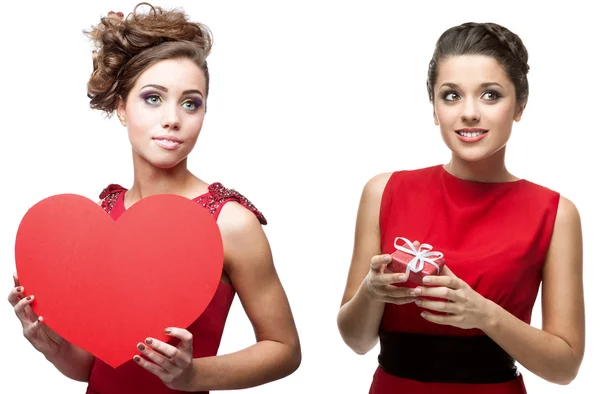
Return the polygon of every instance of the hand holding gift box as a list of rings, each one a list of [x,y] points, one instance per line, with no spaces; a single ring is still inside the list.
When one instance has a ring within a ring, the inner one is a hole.
[[[417,249],[413,243],[407,239],[402,237],[397,237],[394,242],[394,245],[397,250],[391,254],[392,261],[388,266],[389,270],[397,273],[404,272],[409,280],[414,283],[421,285],[423,277],[430,275],[438,275],[444,265],[443,253],[436,251],[432,251],[433,247],[429,244],[421,244]],[[398,244],[399,239],[406,244],[402,245]]]

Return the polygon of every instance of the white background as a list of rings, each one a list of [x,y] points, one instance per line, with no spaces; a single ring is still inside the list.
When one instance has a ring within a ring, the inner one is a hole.
[[[598,179],[597,140],[598,132],[598,32],[590,3],[571,1],[558,5],[517,1],[477,2],[416,2],[409,7],[397,2],[345,2],[306,1],[288,2],[162,1],[157,6],[183,6],[192,19],[209,25],[216,39],[209,61],[211,80],[208,114],[196,148],[190,158],[189,167],[206,181],[220,181],[248,196],[270,221],[266,228],[277,266],[292,306],[303,345],[303,363],[298,371],[286,379],[246,391],[252,393],[348,392],[366,394],[375,368],[378,349],[359,357],[344,345],[337,331],[336,318],[352,251],[355,215],[363,184],[376,173],[445,163],[450,157],[433,122],[425,86],[426,72],[436,39],[447,28],[468,21],[501,23],[521,36],[530,52],[530,99],[522,121],[515,125],[506,163],[515,174],[558,191],[576,203],[583,220],[587,339],[586,356],[577,379],[568,387],[550,384],[523,370],[529,393],[596,393],[593,365],[600,363],[600,314],[597,307],[600,291],[594,280],[600,273],[593,248],[600,236],[598,198],[591,193]],[[94,199],[109,182],[132,186],[129,140],[116,118],[108,120],[88,107],[86,84],[92,69],[91,46],[81,32],[111,10],[129,13],[137,2],[120,0],[73,3],[20,1],[4,4],[0,27],[2,91],[0,95],[2,192],[1,199],[0,287],[3,298],[11,290],[14,267],[14,238],[21,218],[32,204],[55,193],[77,193]],[[65,378],[23,339],[20,325],[7,301],[0,302],[0,393],[35,393],[39,392],[84,393],[85,385]],[[253,331],[236,298],[228,320],[220,353],[235,351],[254,343]],[[534,309],[533,325],[541,327],[539,302]]]

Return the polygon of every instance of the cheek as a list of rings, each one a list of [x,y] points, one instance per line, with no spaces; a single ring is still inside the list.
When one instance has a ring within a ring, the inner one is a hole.
[[[156,111],[150,111],[142,106],[143,105],[135,104],[129,107],[127,111],[127,125],[128,133],[130,138],[135,138],[144,135],[147,131],[151,129],[151,124],[156,121],[154,119]]]
[[[457,121],[457,119],[460,115],[457,110],[457,106],[453,107],[451,106],[439,105],[435,107],[437,118],[440,128],[444,131],[449,128],[453,129]]]
[[[189,134],[194,140],[197,139],[200,133],[201,129],[203,125],[204,117],[204,113],[200,114],[199,114],[191,116],[188,120],[188,125],[187,129],[189,130]]]
[[[491,121],[496,128],[503,129],[511,128],[512,126],[514,115],[514,107],[511,105],[498,105],[496,106],[490,106],[486,117]]]

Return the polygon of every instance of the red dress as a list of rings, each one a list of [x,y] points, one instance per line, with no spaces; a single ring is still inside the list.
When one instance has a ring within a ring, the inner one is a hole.
[[[135,393],[154,394],[163,394],[179,392],[170,389],[157,377],[137,364],[132,360],[115,369],[96,358],[89,380],[86,394],[131,394]],[[234,287],[221,281],[215,295],[202,315],[186,329],[193,334],[193,358],[213,356],[217,354],[226,319],[235,294]],[[216,221],[222,208],[227,202],[236,201],[254,213],[262,224],[266,224],[265,218],[249,200],[234,190],[225,188],[219,183],[214,183],[209,186],[208,192],[194,199],[211,213]],[[125,210],[123,200],[126,189],[118,185],[108,185],[101,194],[102,208],[116,221]]]
[[[484,183],[464,180],[451,175],[441,165],[417,170],[394,172],[383,191],[380,214],[381,253],[390,254],[395,251],[394,241],[397,236],[433,245],[433,250],[443,252],[447,267],[479,293],[499,305],[526,323],[530,323],[532,309],[540,286],[542,269],[553,231],[559,199],[558,193],[525,180],[499,183]],[[375,372],[370,393],[375,394],[401,393],[424,394],[434,393],[487,394],[522,394],[526,392],[521,376],[504,383],[429,383],[398,377],[387,373],[379,366]],[[429,322],[420,316],[423,309],[412,303],[403,305],[386,304],[381,324],[381,331],[450,336],[467,336],[484,335],[479,329],[468,330]]]

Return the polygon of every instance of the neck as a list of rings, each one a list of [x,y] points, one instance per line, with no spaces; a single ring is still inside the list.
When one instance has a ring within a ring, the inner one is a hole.
[[[127,193],[128,206],[146,197],[159,194],[175,194],[189,197],[190,191],[198,179],[187,169],[187,158],[183,160],[173,167],[164,169],[162,168],[157,168],[134,152],[133,154],[134,176],[133,185]]]
[[[465,180],[490,183],[501,182],[508,182],[518,180],[518,178],[508,172],[505,165],[505,151],[506,147],[504,147],[489,157],[483,160],[475,162],[469,162],[453,154],[450,162],[443,167],[454,176]]]

